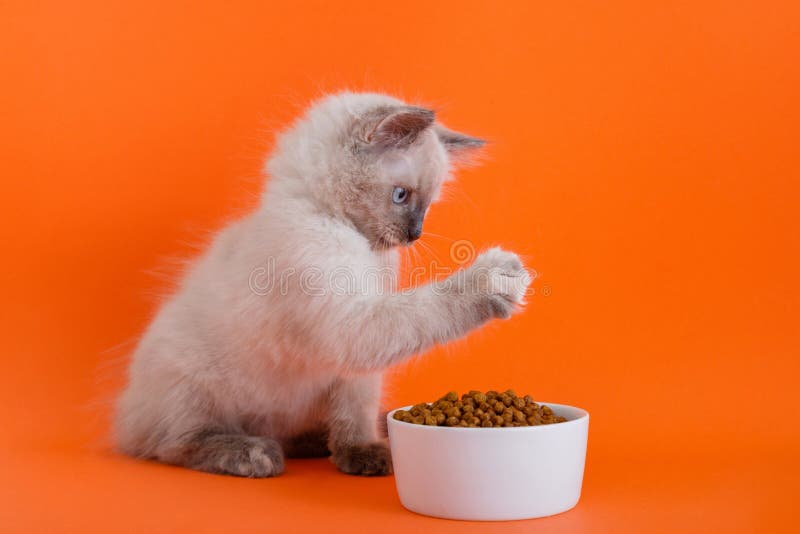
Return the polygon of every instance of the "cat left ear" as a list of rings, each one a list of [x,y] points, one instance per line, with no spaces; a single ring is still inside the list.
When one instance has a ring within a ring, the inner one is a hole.
[[[442,126],[437,124],[435,130],[440,141],[451,156],[458,158],[468,157],[471,152],[485,145],[485,140],[461,133],[447,129]]]
[[[404,148],[414,142],[419,134],[428,128],[434,123],[435,115],[433,111],[423,108],[411,106],[404,106],[392,110],[378,122],[372,131],[367,137],[367,141],[371,144],[385,148]]]

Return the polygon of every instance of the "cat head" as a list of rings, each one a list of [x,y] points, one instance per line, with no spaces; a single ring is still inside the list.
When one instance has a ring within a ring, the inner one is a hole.
[[[472,152],[484,144],[483,140],[450,130],[435,121],[435,114],[432,110],[406,104],[389,96],[367,93],[343,93],[325,98],[311,107],[305,116],[279,138],[277,149],[267,168],[282,191],[305,196],[319,208],[335,216],[345,219],[364,236],[374,249],[384,249],[411,243],[420,237],[425,216],[431,203],[438,199],[442,185],[449,177],[454,164],[467,159]]]

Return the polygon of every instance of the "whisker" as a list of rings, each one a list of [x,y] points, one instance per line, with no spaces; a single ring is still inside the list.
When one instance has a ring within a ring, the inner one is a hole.
[[[433,260],[434,258],[437,262],[441,263],[441,259],[434,249],[430,246],[422,241],[423,240],[418,240],[417,243],[427,251],[429,252],[432,257]]]
[[[428,236],[430,236],[438,238],[447,240],[452,242],[457,240],[450,237],[445,236],[431,232],[427,231],[426,231],[422,233],[423,237]]]
[[[415,243],[408,247],[407,246],[407,250],[409,250],[414,257],[415,261],[415,266],[423,262],[419,254],[419,251],[415,248]]]

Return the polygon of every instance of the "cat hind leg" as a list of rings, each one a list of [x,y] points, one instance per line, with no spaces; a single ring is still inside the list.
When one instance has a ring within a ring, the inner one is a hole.
[[[205,430],[193,434],[178,447],[173,448],[170,452],[159,459],[165,462],[205,472],[254,478],[275,477],[284,471],[284,455],[280,445],[276,440],[264,437],[250,436],[242,434],[221,433],[213,430]]]

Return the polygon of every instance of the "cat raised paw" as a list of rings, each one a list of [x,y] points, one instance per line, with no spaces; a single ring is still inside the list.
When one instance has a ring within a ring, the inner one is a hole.
[[[521,310],[525,303],[524,298],[527,289],[531,282],[531,276],[525,269],[519,257],[513,253],[496,247],[483,252],[467,270],[469,285],[479,296],[477,306],[488,310],[492,317],[507,318]]]

